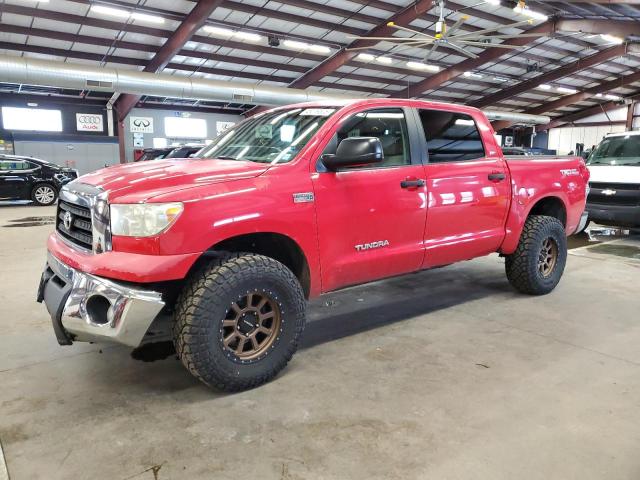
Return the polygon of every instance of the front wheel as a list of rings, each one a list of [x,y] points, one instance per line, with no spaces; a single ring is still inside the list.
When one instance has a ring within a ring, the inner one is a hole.
[[[517,249],[513,254],[506,256],[505,268],[508,280],[520,292],[533,295],[543,295],[552,291],[559,282],[564,270],[567,258],[567,242],[564,227],[558,219],[552,217],[535,215],[527,218]]]
[[[295,276],[286,266],[271,258],[254,254],[225,254],[194,274],[177,301],[174,329],[174,342],[178,355],[188,370],[207,385],[226,391],[238,391],[256,387],[270,380],[284,368],[296,350],[301,338],[305,323],[305,298],[300,284]]]
[[[52,205],[56,200],[57,196],[57,192],[54,186],[50,184],[46,183],[41,183],[43,184],[38,184],[32,189],[31,196],[32,201],[37,205],[41,206],[45,206]]]

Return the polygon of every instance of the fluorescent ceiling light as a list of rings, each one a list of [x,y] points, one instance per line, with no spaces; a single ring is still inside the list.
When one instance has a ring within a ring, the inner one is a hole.
[[[129,18],[130,14],[129,11],[113,8],[100,5],[92,5],[90,10],[96,13],[122,18]]]
[[[542,13],[532,10],[527,7],[522,8],[519,4],[512,10],[515,12],[529,17],[533,19],[544,21],[548,20],[548,16]]]
[[[131,12],[126,10],[115,8],[99,5],[92,5],[90,10],[95,13],[110,16],[121,18],[131,18],[137,20],[153,23],[164,23],[164,18],[158,16],[137,12]]]
[[[440,67],[433,65],[417,62],[410,61],[406,63],[407,67],[411,68],[411,69],[427,71],[438,72],[440,71]]]
[[[308,50],[320,53],[326,54],[331,52],[330,48],[323,45],[310,44],[303,42],[292,40],[284,40],[283,43],[284,46],[292,49],[301,50]]]
[[[213,26],[206,25],[203,28],[206,32],[222,36],[232,36],[234,33],[234,31],[229,29]]]
[[[622,100],[622,97],[615,95],[611,94],[607,94],[606,96],[605,94],[605,98],[616,101],[618,100]]]
[[[604,97],[603,96],[603,94],[601,93],[599,93],[595,95],[595,97],[600,98]]]
[[[610,43],[619,44],[620,44],[624,43],[624,39],[613,35],[605,34],[601,34],[600,37],[604,40]]]
[[[328,46],[312,44],[309,46],[309,50],[319,53],[327,54],[331,52],[331,50]]]
[[[136,12],[132,12],[131,14],[131,18],[142,21],[160,24],[165,22],[164,18],[158,16],[142,13]]]
[[[562,93],[573,94],[577,93],[578,91],[574,89],[565,87],[557,87],[557,91]]]
[[[485,4],[486,3],[493,5],[499,6],[500,4],[500,0],[485,0]]]
[[[494,77],[494,80],[502,82],[508,82],[509,80],[508,78],[502,77]]]
[[[463,75],[468,78],[481,78],[484,77],[480,74],[468,71],[463,73]]]
[[[234,37],[244,40],[253,42],[257,42],[261,40],[263,36],[254,33],[238,31],[234,33]]]
[[[253,42],[257,42],[262,40],[262,36],[254,33],[241,31],[236,31],[226,28],[208,25],[203,26],[203,30],[207,32],[215,35],[229,38],[233,36],[238,39]]]
[[[545,84],[541,84],[536,88],[543,90],[550,90],[552,88],[551,85]]]
[[[364,53],[360,53],[357,57],[357,59],[361,61],[370,62],[374,60],[376,58],[373,55]]]
[[[286,47],[295,49],[304,50],[308,49],[309,48],[309,44],[302,42],[291,40],[284,40],[283,43]]]
[[[386,64],[390,64],[394,61],[389,57],[377,57],[376,60],[377,61],[380,63]]]

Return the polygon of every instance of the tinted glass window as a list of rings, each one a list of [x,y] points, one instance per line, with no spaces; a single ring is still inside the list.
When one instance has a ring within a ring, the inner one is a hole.
[[[340,141],[349,137],[375,137],[379,139],[383,148],[384,158],[383,162],[368,166],[366,168],[396,166],[410,164],[409,139],[406,120],[402,109],[377,109],[355,114],[346,120],[344,124],[332,139],[323,153],[328,154],[334,154]]]
[[[13,160],[9,161],[3,160],[5,161],[0,161],[0,170],[5,171],[12,170],[10,171],[23,170],[27,170],[35,168],[35,166],[29,162],[22,160]]]
[[[483,144],[475,122],[470,116],[451,112],[430,110],[420,110],[420,117],[426,138],[430,163],[452,162],[477,159],[485,156]]]

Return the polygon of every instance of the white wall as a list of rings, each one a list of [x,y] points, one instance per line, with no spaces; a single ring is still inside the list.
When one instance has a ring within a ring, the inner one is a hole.
[[[549,149],[556,150],[559,155],[566,155],[570,152],[575,150],[576,143],[583,143],[586,149],[590,149],[592,145],[597,145],[607,133],[624,132],[626,129],[624,125],[601,126],[597,127],[592,126],[580,127],[580,123],[615,121],[626,121],[627,115],[627,107],[623,107],[611,111],[606,114],[602,113],[576,121],[575,126],[551,129],[549,132]],[[640,123],[636,118],[636,122],[640,128]]]

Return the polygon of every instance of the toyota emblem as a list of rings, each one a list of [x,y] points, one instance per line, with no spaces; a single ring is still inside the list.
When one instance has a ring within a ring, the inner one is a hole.
[[[71,229],[73,218],[72,214],[68,211],[64,213],[63,219],[63,223],[66,229],[69,230]]]

